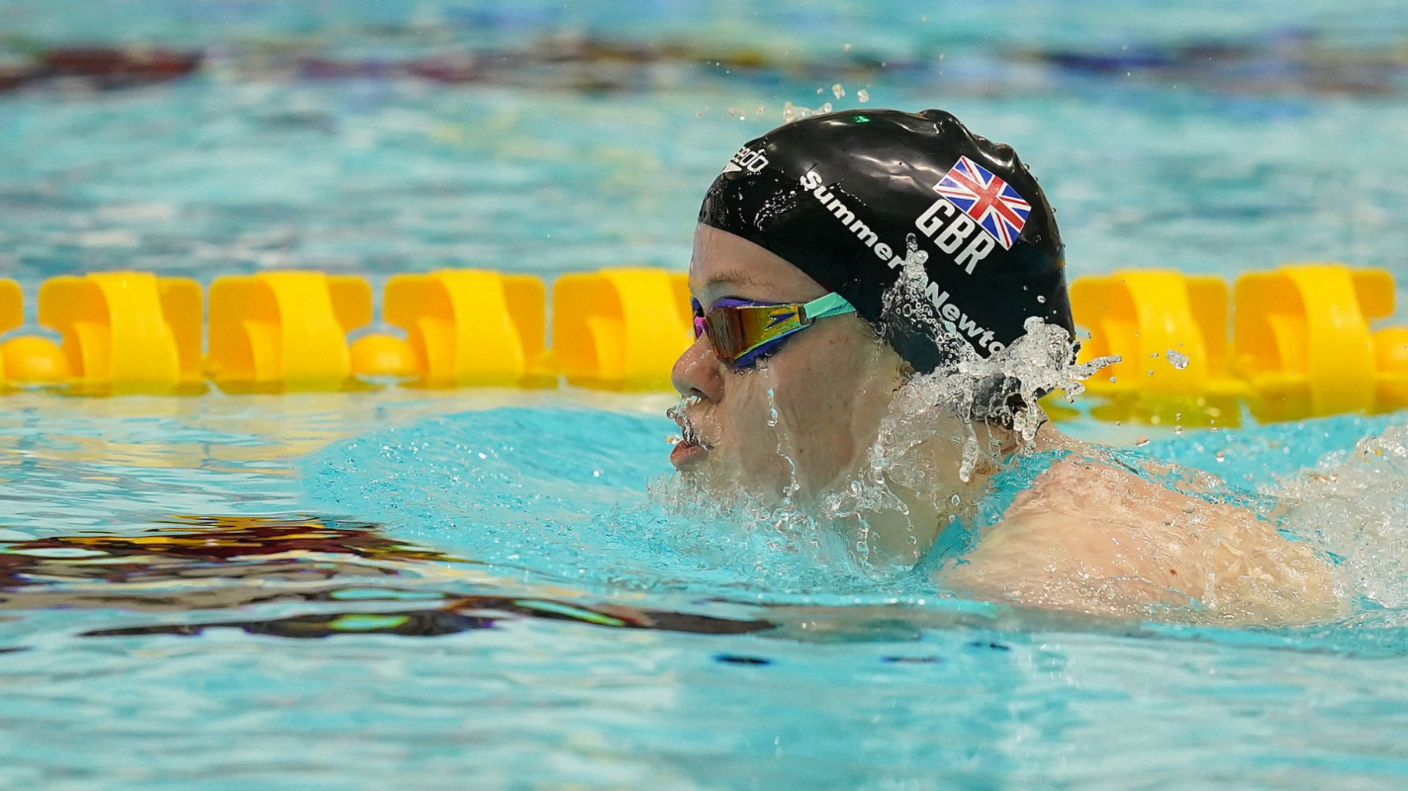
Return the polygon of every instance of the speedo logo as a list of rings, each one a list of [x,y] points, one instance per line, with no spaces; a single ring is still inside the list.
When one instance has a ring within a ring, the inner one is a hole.
[[[754,151],[742,146],[731,158],[722,171],[724,174],[746,170],[752,174],[756,174],[769,164],[767,157],[760,151]]]
[[[879,241],[878,234],[864,222],[838,197],[831,194],[824,185],[824,179],[816,170],[810,170],[800,178],[800,184],[829,211],[864,245],[892,269],[902,268],[907,262],[907,255],[898,255],[887,243]],[[922,291],[925,297],[939,315],[981,348],[993,355],[1006,347],[1003,343],[994,339],[993,332],[976,321],[952,301],[949,292],[940,289],[922,268],[918,266],[918,273],[923,279]],[[985,257],[992,245],[991,238],[981,233],[982,238],[988,240],[988,247],[980,253],[974,253],[973,264]],[[911,233],[911,244],[916,244]]]

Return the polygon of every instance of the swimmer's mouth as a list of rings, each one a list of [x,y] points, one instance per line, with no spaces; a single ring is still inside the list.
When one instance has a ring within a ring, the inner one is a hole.
[[[671,463],[679,470],[683,470],[687,467],[703,459],[712,448],[699,434],[682,410],[678,407],[669,409],[668,416],[675,420],[681,431],[681,436],[677,441],[672,438],[673,446],[670,456]]]

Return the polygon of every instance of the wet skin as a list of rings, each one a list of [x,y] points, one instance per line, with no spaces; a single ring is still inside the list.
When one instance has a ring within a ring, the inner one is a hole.
[[[824,318],[790,339],[757,369],[737,371],[717,359],[706,338],[700,337],[677,361],[671,374],[677,391],[695,401],[684,413],[699,436],[701,450],[692,450],[681,466],[683,472],[725,485],[738,485],[765,502],[777,502],[788,487],[796,487],[796,498],[812,500],[849,472],[859,454],[869,446],[902,375],[899,357],[878,343],[870,327],[852,315]],[[690,270],[691,293],[706,308],[724,297],[771,302],[807,302],[828,292],[798,268],[749,241],[707,226],[697,228]]]
[[[1340,617],[1347,610],[1335,591],[1331,566],[1306,545],[1285,540],[1271,524],[1231,505],[1212,504],[1169,490],[1120,468],[1070,457],[1041,474],[959,564],[950,562],[936,574],[939,585],[969,598],[1094,614],[1233,624],[1291,624]],[[903,362],[864,321],[849,315],[824,319],[789,340],[757,370],[735,370],[717,360],[706,338],[697,339],[673,366],[673,383],[688,403],[678,418],[696,441],[677,446],[671,457],[688,483],[719,499],[741,491],[772,506],[787,498],[805,507],[852,480],[906,377]],[[922,492],[890,486],[905,508],[866,515],[870,544],[895,563],[915,564],[945,525],[980,498],[1003,455],[1019,446],[1009,431],[989,424],[975,427],[984,454],[966,481],[957,473],[966,429],[957,415],[936,408],[934,436],[913,450],[930,471]],[[825,289],[787,261],[740,237],[704,225],[696,229],[689,279],[692,295],[706,308],[725,297],[772,302],[804,302],[826,294]],[[1068,449],[1078,456],[1099,456],[1097,449],[1060,434],[1048,423],[1034,437],[1035,450]]]
[[[1348,615],[1348,607],[1336,593],[1332,566],[1307,544],[1286,540],[1273,525],[1240,508],[1186,496],[1113,466],[1086,458],[1066,457],[1041,474],[1030,489],[1019,494],[998,523],[959,564],[950,561],[936,576],[941,585],[971,598],[1103,615],[1228,625],[1291,625],[1336,619]]]

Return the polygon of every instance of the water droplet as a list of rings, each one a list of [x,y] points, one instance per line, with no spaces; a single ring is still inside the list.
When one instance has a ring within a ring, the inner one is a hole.
[[[1183,427],[1180,425],[1178,425],[1173,428],[1175,435],[1181,435],[1183,432]]]
[[[868,91],[865,89],[858,90],[856,95],[859,102],[864,103],[868,102],[870,97]]]
[[[1150,440],[1147,436],[1139,436],[1132,442],[1137,447],[1143,447],[1149,444]]]
[[[1041,295],[1037,295],[1037,302],[1041,304],[1043,304],[1047,301],[1045,296]]]
[[[1189,357],[1171,349],[1165,352],[1165,356],[1173,367],[1178,370],[1183,370],[1189,365]]]
[[[961,497],[956,493],[951,496],[950,501],[952,505],[956,506],[961,503]]]
[[[837,99],[843,98],[845,95],[845,91],[842,85],[838,83],[831,86],[831,91]]]
[[[1223,451],[1217,451],[1215,455],[1216,461],[1220,463],[1225,461],[1225,455]]]

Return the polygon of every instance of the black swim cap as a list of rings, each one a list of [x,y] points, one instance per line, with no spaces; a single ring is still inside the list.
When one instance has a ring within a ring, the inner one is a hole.
[[[1075,334],[1064,275],[1064,250],[1052,211],[1038,185],[1011,148],[972,134],[951,114],[933,109],[914,114],[888,110],[835,112],[790,123],[742,146],[711,186],[700,211],[700,222],[754,242],[798,267],[827,289],[842,295],[916,371],[927,373],[950,360],[936,339],[944,323],[986,358],[1024,334],[1024,320],[1035,316]],[[905,288],[893,289],[903,272],[907,272]]]

